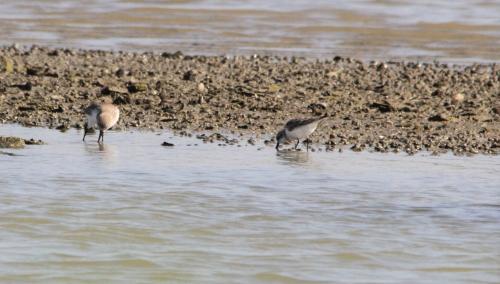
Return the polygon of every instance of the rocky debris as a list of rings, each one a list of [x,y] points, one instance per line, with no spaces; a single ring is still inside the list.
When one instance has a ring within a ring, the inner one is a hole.
[[[322,102],[323,103],[315,103],[309,104],[307,108],[311,110],[314,115],[318,115],[319,116],[323,115],[327,109],[327,104]]]
[[[101,90],[101,95],[113,95],[124,94],[128,94],[129,91],[125,88],[114,86],[104,86]]]
[[[428,118],[429,121],[440,122],[448,121],[449,120],[449,116],[445,113],[440,113],[435,115],[434,115]]]
[[[65,131],[69,130],[69,125],[65,124],[62,124],[58,126],[57,125],[56,129],[62,132],[67,132]]]
[[[351,146],[351,150],[356,151],[354,152],[359,152],[365,149],[365,145],[361,144],[353,144],[355,145]]]
[[[375,102],[371,104],[370,103],[370,107],[376,109],[381,112],[383,113],[396,111],[397,109],[394,105],[387,101],[384,101],[380,102]]]
[[[0,56],[0,72],[10,73],[14,72],[14,64],[11,58],[6,56]]]
[[[107,99],[120,106],[121,116],[118,128],[131,127],[205,133],[198,138],[208,143],[232,144],[239,133],[266,140],[270,146],[274,144],[273,137],[287,120],[294,117],[312,117],[328,113],[331,117],[323,122],[311,138],[325,147],[325,152],[352,146],[353,150],[371,149],[382,152],[402,152],[414,153],[425,150],[434,153],[452,151],[457,154],[500,154],[500,72],[495,64],[484,65],[452,66],[436,63],[390,62],[368,62],[337,56],[333,59],[315,60],[268,56],[236,57],[218,56],[185,56],[181,52],[156,54],[149,52],[140,53],[91,50],[52,49],[37,47],[23,52],[10,48],[0,48],[0,121],[55,128],[80,127],[83,119],[82,111],[91,101]]]
[[[164,141],[161,145],[161,146],[172,147],[174,146],[174,144],[166,141]]]
[[[28,82],[21,84],[17,84],[12,86],[24,91],[31,91],[33,87],[31,82],[28,81]]]
[[[138,82],[130,82],[128,86],[128,90],[130,93],[134,93],[147,91],[148,87],[147,84]]]
[[[4,136],[0,136],[0,148],[6,148],[21,149],[25,147],[25,145],[43,145],[47,144],[44,141],[40,140],[36,140],[32,138],[30,139],[23,139],[18,137]]]
[[[126,73],[124,69],[120,68],[116,70],[115,75],[118,77],[124,77]]]
[[[492,108],[492,112],[495,114],[500,115],[500,102],[499,104],[495,106]]]
[[[28,67],[26,70],[26,74],[30,76],[36,76],[41,75],[44,70],[42,67],[38,66],[31,66],[33,67]]]
[[[7,148],[20,149],[25,147],[25,143],[24,139],[16,137],[4,136],[0,136],[0,148]]]
[[[27,145],[44,145],[47,144],[43,141],[39,139],[37,140],[36,140],[32,138],[28,140],[26,139],[24,139],[24,143]]]
[[[231,145],[235,145],[239,143],[238,139],[234,138],[230,138],[226,136],[219,133],[214,133],[209,135],[205,134],[200,134],[196,136],[196,138],[201,140],[205,143],[210,142],[208,143],[213,143],[217,141],[224,142],[224,144]]]
[[[174,53],[163,52],[161,55],[162,57],[172,59],[181,59],[183,57],[183,53],[180,51],[178,51]]]
[[[190,81],[195,81],[196,77],[196,73],[192,70],[188,70],[190,71],[185,72],[183,76],[183,80]]]

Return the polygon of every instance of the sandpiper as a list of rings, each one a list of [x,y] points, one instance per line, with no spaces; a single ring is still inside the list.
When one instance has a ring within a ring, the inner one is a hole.
[[[300,139],[304,139],[306,138],[315,131],[319,123],[328,116],[324,114],[324,116],[318,118],[300,119],[291,119],[284,125],[283,129],[278,132],[276,136],[277,143],[275,148],[278,150],[281,143],[288,140],[298,140],[294,148],[297,149]],[[306,140],[307,150],[308,150],[309,143]]]
[[[104,131],[109,129],[116,124],[119,118],[119,111],[118,107],[110,103],[98,103],[94,102],[84,110],[87,120],[84,126],[84,132],[83,141],[85,141],[85,137],[89,129],[95,127],[96,124],[100,130],[98,139],[98,143],[103,142]]]

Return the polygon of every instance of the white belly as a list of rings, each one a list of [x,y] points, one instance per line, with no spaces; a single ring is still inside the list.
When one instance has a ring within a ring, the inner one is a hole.
[[[96,113],[92,113],[89,115],[87,115],[87,127],[90,128],[94,128],[96,126],[97,122],[97,117],[96,119],[97,113],[96,111]]]
[[[312,124],[301,126],[296,128],[292,131],[290,131],[286,130],[286,135],[290,140],[303,139],[307,138],[308,136],[314,132],[317,127],[317,123],[312,123]]]

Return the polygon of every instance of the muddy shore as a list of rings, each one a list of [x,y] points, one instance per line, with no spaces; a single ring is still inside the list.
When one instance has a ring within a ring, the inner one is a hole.
[[[228,57],[186,56],[181,53],[142,53],[42,48],[36,46],[26,49],[13,46],[0,48],[0,122],[49,127],[64,130],[71,127],[79,128],[83,126],[82,109],[94,100],[109,100],[120,106],[121,118],[117,128],[167,129],[182,133],[231,133],[254,136],[258,143],[271,144],[273,136],[286,120],[295,117],[311,117],[326,114],[331,116],[310,139],[322,149],[333,150],[347,146],[356,151],[367,149],[383,152],[389,151],[414,153],[423,150],[439,153],[451,151],[457,154],[500,154],[500,66],[495,64],[485,65],[453,66],[437,63],[391,62],[362,62],[356,59],[336,57],[328,60],[255,56],[247,57]]]

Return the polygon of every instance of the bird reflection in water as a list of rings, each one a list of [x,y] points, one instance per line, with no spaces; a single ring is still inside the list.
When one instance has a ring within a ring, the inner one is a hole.
[[[285,151],[277,151],[276,155],[279,161],[284,164],[295,165],[306,165],[310,163],[309,154],[309,153],[305,151],[287,150]]]
[[[87,153],[91,156],[100,156],[102,160],[111,161],[115,160],[115,159],[117,155],[116,149],[117,150],[115,146],[111,144],[101,144],[103,143],[96,144],[90,143],[86,143],[84,148]]]
[[[109,147],[104,145],[105,144],[99,144],[98,147],[99,147],[99,151],[102,152],[106,152],[106,149],[109,149]]]

